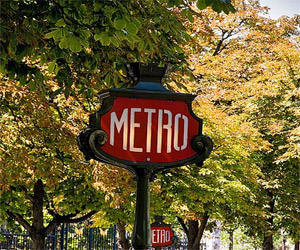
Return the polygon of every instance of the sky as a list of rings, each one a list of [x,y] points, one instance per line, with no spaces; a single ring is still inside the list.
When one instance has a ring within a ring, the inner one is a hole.
[[[267,6],[272,9],[269,10],[269,15],[272,19],[276,19],[281,16],[283,15],[292,16],[295,14],[300,14],[300,0],[261,0],[260,2],[262,6]]]

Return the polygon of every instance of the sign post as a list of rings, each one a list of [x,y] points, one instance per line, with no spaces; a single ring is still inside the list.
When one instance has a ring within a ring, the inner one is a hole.
[[[87,159],[95,159],[99,161],[124,168],[136,175],[137,183],[136,217],[133,238],[133,249],[145,250],[151,248],[150,216],[149,212],[150,200],[150,181],[156,173],[165,169],[172,168],[194,163],[201,166],[212,150],[213,144],[210,138],[202,134],[202,120],[193,113],[191,105],[195,95],[171,92],[162,86],[161,81],[165,73],[165,68],[158,67],[136,63],[128,66],[128,74],[138,81],[134,87],[127,89],[110,89],[101,93],[102,104],[100,110],[94,114],[90,115],[89,127],[81,132],[78,137],[79,147]]]
[[[150,218],[150,178],[151,172],[146,169],[137,170],[136,176],[137,178],[137,185],[136,206],[135,223],[133,233],[132,246],[133,244],[134,249],[149,249],[151,246],[151,241]]]

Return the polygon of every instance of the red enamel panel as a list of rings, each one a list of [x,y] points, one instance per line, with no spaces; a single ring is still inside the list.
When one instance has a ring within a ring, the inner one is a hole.
[[[194,156],[196,153],[191,146],[191,141],[193,137],[199,133],[199,121],[194,118],[190,112],[188,104],[183,101],[172,101],[152,99],[138,99],[123,97],[117,97],[114,101],[112,108],[106,113],[102,115],[100,125],[102,130],[104,130],[108,136],[108,141],[100,148],[103,152],[117,159],[134,162],[157,163],[177,162]]]

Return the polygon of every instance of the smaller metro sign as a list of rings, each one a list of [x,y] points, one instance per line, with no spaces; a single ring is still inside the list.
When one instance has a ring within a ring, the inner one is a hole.
[[[166,247],[171,245],[174,244],[174,233],[169,225],[163,225],[161,226],[151,226],[151,237],[152,247]]]

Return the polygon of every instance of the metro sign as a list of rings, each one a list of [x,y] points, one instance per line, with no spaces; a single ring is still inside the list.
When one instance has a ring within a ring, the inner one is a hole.
[[[109,139],[106,144],[99,149],[104,154],[120,161],[128,162],[132,162],[137,165],[146,163],[149,164],[158,163],[165,164],[183,161],[184,159],[193,157],[196,153],[189,144],[193,137],[199,134],[200,122],[193,118],[189,112],[188,105],[182,101],[172,101],[148,99],[141,99],[121,97],[117,97],[114,101],[112,108],[106,114],[102,115],[99,128],[103,130],[107,135]]]
[[[90,124],[89,129],[79,136],[79,142],[80,148],[85,154],[87,158],[93,158],[103,162],[123,167],[129,169],[133,167],[142,167],[147,166],[152,168],[173,167],[180,166],[191,163],[203,161],[209,154],[212,146],[211,141],[208,137],[202,135],[202,120],[193,113],[191,106],[192,101],[195,97],[194,95],[171,92],[165,89],[162,91],[155,91],[143,90],[136,88],[130,89],[111,89],[100,94],[103,101],[100,110],[94,114],[90,116]]]
[[[152,247],[165,247],[173,245],[175,243],[174,240],[174,233],[169,225],[164,225],[160,226],[151,226],[151,237]]]
[[[150,181],[154,179],[158,172],[166,169],[196,163],[199,167],[212,151],[213,144],[210,138],[202,134],[202,120],[195,115],[192,110],[192,102],[196,96],[189,94],[177,93],[169,91],[162,86],[161,82],[167,67],[158,67],[154,65],[147,65],[140,63],[127,64],[128,74],[137,84],[130,89],[110,89],[101,93],[100,97],[102,101],[101,107],[96,113],[91,115],[88,128],[82,130],[78,136],[78,146],[87,159],[94,159],[101,162],[125,168],[133,173],[137,182],[136,205],[136,212],[132,243],[134,249],[149,249],[151,245],[150,210]],[[152,246],[169,246],[176,238],[169,226],[159,221],[153,226],[152,235]]]

